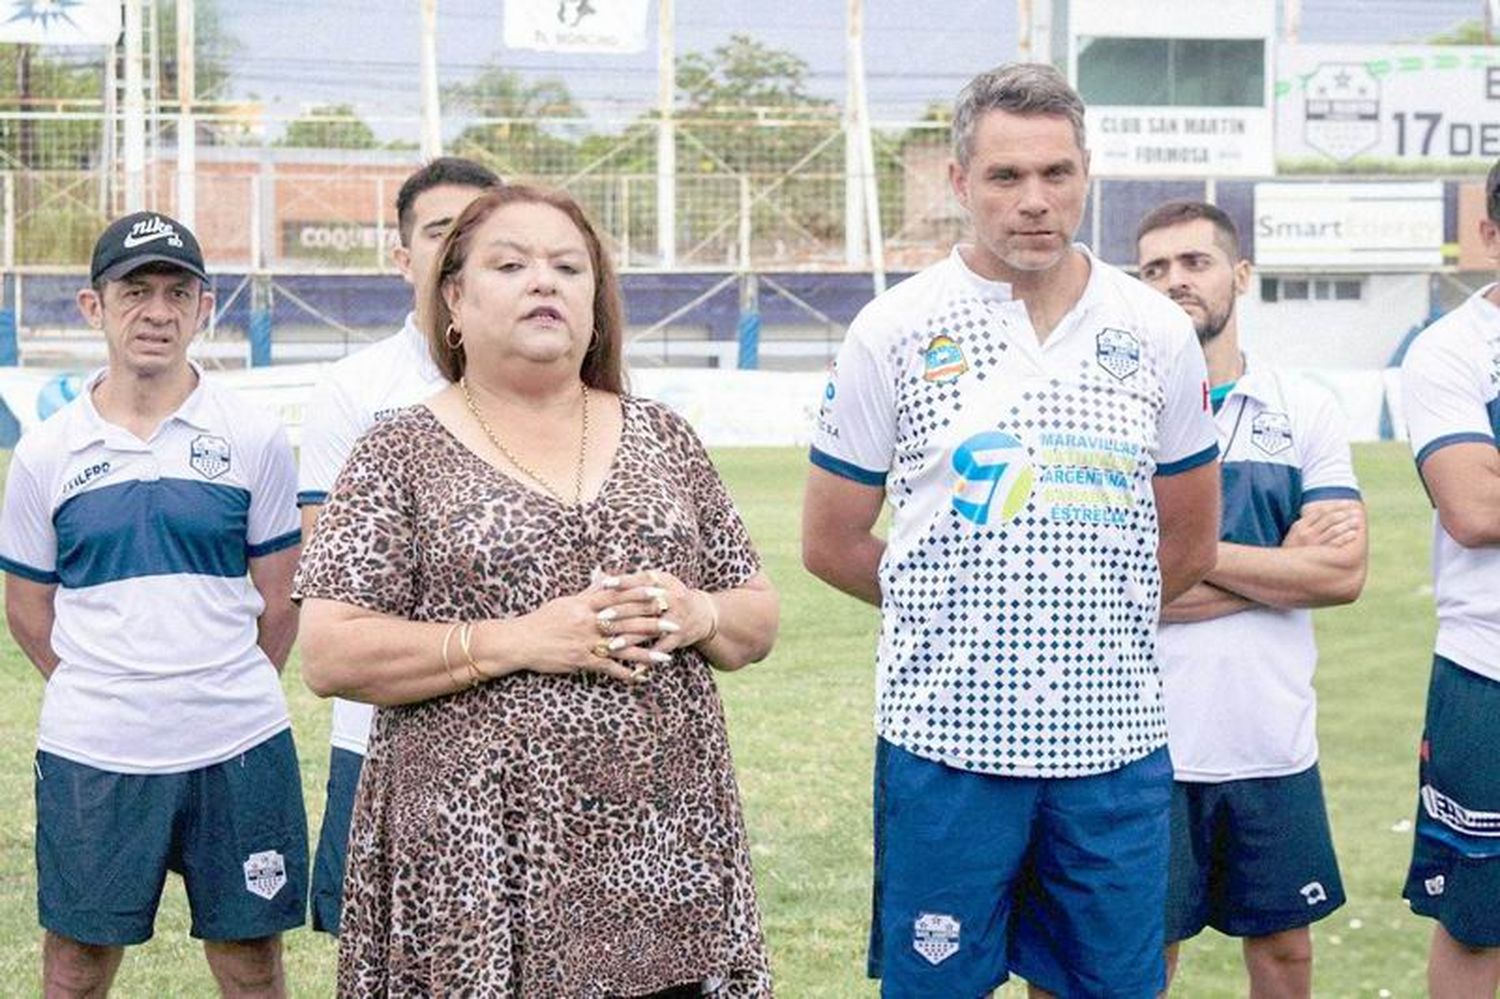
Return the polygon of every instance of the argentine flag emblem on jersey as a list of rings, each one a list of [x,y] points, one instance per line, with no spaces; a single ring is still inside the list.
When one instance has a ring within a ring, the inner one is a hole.
[[[1031,495],[1034,475],[1028,451],[1017,438],[999,431],[986,431],[968,438],[954,452],[952,464],[957,477],[953,487],[952,507],[962,516],[979,525],[989,524],[994,510],[1001,522],[1011,520],[1024,508]]]

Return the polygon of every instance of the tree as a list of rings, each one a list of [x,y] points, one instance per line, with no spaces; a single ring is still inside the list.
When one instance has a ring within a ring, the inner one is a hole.
[[[283,136],[275,144],[285,147],[335,149],[376,149],[381,145],[370,126],[357,115],[350,104],[333,104],[314,107],[289,123]]]
[[[1448,45],[1487,45],[1492,44],[1492,40],[1486,37],[1485,27],[1480,20],[1469,20],[1460,23],[1448,31],[1435,36],[1429,40],[1429,44]]]
[[[194,57],[194,102],[201,103],[229,100],[230,60],[241,47],[239,41],[226,30],[218,0],[194,0],[193,15]],[[178,100],[181,95],[177,54],[177,0],[157,0],[156,12],[160,50],[161,77],[160,84],[163,97]]]
[[[809,68],[806,61],[793,53],[771,48],[747,35],[738,33],[708,54],[688,53],[677,61],[676,88],[694,112],[723,116],[743,116],[748,112],[772,110],[779,114],[789,111],[830,108],[830,102],[812,97],[805,88]]]
[[[807,89],[808,63],[794,53],[771,48],[745,34],[735,34],[708,53],[687,53],[677,62],[677,84],[685,105],[678,128],[678,164],[688,164],[703,179],[694,183],[694,196],[678,205],[678,245],[702,261],[734,260],[740,221],[748,195],[751,230],[764,255],[818,256],[843,233],[844,142],[839,110],[833,102],[812,96]]]
[[[471,81],[447,85],[443,91],[445,114],[464,113],[474,119],[449,145],[454,153],[484,162],[505,178],[552,178],[569,173],[578,162],[578,147],[549,126],[549,120],[582,118],[582,113],[564,82],[550,78],[529,81],[516,71],[490,64]]]

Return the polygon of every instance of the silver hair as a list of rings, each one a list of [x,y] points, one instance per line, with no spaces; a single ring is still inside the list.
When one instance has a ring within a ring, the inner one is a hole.
[[[1024,116],[1054,116],[1064,118],[1072,125],[1079,152],[1086,150],[1084,112],[1084,104],[1076,91],[1059,71],[1050,65],[1039,63],[1011,63],[980,74],[972,79],[960,92],[955,103],[952,130],[954,155],[960,165],[966,167],[972,154],[975,128],[985,113],[998,110]]]

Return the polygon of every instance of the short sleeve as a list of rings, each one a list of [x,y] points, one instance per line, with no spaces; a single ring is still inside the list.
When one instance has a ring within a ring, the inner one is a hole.
[[[1346,419],[1336,400],[1326,392],[1316,391],[1308,408],[1301,453],[1302,479],[1302,503],[1330,500],[1361,499],[1357,480],[1353,468]]]
[[[1493,397],[1476,359],[1466,358],[1448,342],[1434,339],[1442,330],[1430,329],[1419,336],[1401,368],[1402,403],[1412,450],[1419,470],[1430,454],[1448,445],[1459,443],[1495,443],[1494,431],[1487,406]]]
[[[307,410],[301,440],[297,500],[298,506],[317,505],[325,503],[344,464],[360,436],[368,427],[359,417],[358,408],[331,368],[314,388]]]
[[[869,342],[875,324],[866,310],[851,325],[825,389],[816,424],[810,457],[813,464],[839,476],[864,485],[883,487],[893,460],[896,413],[893,376],[872,352]]]
[[[262,448],[256,478],[253,484],[248,518],[247,553],[252,558],[262,557],[297,545],[301,540],[299,519],[296,504],[296,470],[292,450],[283,428],[277,425]]]
[[[358,442],[338,478],[303,553],[294,584],[294,597],[335,600],[393,616],[410,617],[416,605],[415,510],[410,484],[409,456],[402,447],[405,421],[398,419],[380,424]]]
[[[1218,455],[1217,432],[1209,407],[1207,373],[1203,355],[1194,337],[1189,336],[1182,339],[1165,373],[1163,388],[1165,396],[1158,424],[1158,448],[1155,455],[1157,475],[1173,475],[1185,472],[1214,460]]]
[[[3,507],[0,511],[0,569],[37,583],[55,584],[60,581],[56,571],[57,541],[51,517],[50,501],[19,452],[12,458],[6,478]]]
[[[680,422],[680,432],[686,435],[690,467],[688,483],[698,522],[699,533],[704,549],[700,588],[711,591],[730,589],[741,585],[761,570],[761,562],[735,504],[699,438],[685,422]]]

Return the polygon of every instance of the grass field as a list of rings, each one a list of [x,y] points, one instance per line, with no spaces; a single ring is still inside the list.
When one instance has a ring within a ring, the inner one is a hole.
[[[770,661],[721,680],[748,818],[765,924],[781,996],[854,997],[876,993],[862,975],[871,861],[869,799],[874,611],[830,591],[802,571],[798,557],[798,517],[805,458],[799,450],[718,451],[717,458],[783,598],[782,637]],[[1315,929],[1317,996],[1421,996],[1429,924],[1410,915],[1398,895],[1410,846],[1417,744],[1433,629],[1428,555],[1430,514],[1403,445],[1358,446],[1355,459],[1373,522],[1370,578],[1360,603],[1319,614],[1322,769],[1350,903]],[[0,642],[0,995],[35,995],[39,963],[33,864],[32,751],[42,683],[7,638]],[[170,881],[154,941],[129,951],[114,994],[125,997],[205,996],[214,992],[198,946],[188,939],[184,892]],[[299,682],[294,661],[284,680],[300,750],[311,827],[318,828],[327,753],[328,711]],[[1237,942],[1207,935],[1185,946],[1176,996],[1225,997],[1245,994]],[[300,930],[287,937],[289,978],[296,996],[331,995],[335,947],[323,936]]]

